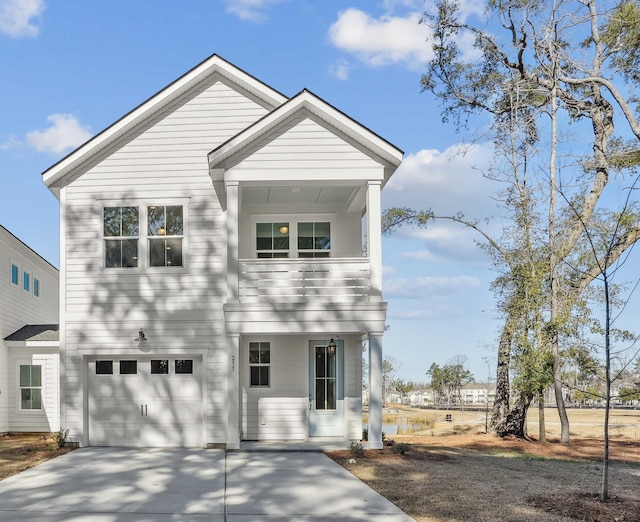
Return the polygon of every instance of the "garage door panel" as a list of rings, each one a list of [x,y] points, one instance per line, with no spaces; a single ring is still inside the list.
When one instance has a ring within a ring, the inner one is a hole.
[[[91,360],[88,365],[89,391],[89,444],[94,445],[153,446],[201,446],[203,439],[203,421],[201,375],[201,359],[193,359],[193,373],[187,374],[154,374],[150,373],[150,359],[137,358],[137,374],[119,375],[117,360],[114,364],[114,374],[95,374],[95,364]],[[126,360],[133,359],[127,355]],[[172,359],[170,367],[174,368]]]

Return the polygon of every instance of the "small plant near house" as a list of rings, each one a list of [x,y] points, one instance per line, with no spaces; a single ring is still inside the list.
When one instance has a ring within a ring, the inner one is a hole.
[[[363,427],[362,432],[362,441],[368,441],[368,427]]]
[[[359,458],[364,456],[364,449],[362,443],[357,441],[351,441],[349,450],[351,455],[355,458]]]
[[[390,447],[395,445],[395,440],[389,438],[384,440],[384,445]]]
[[[392,445],[391,450],[395,453],[404,456],[409,450],[409,445],[405,443],[400,443]]]
[[[53,439],[54,439],[59,449],[65,447],[67,440],[69,432],[69,431],[70,430],[61,428],[56,432],[51,433]]]

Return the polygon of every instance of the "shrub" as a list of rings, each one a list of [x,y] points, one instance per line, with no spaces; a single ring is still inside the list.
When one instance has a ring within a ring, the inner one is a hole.
[[[368,441],[368,427],[363,427],[362,432],[362,441]]]
[[[409,450],[409,445],[405,443],[397,443],[399,444],[394,444],[391,449],[395,453],[404,456]]]
[[[61,428],[56,432],[52,433],[52,438],[56,441],[58,448],[63,448],[66,444],[69,432],[69,431],[70,430]]]
[[[349,447],[350,452],[353,457],[363,457],[364,455],[364,451],[362,443],[357,441],[352,441],[350,444],[350,449]]]

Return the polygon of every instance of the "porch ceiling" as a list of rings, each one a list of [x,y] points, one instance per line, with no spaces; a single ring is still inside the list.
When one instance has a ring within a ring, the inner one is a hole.
[[[346,206],[354,199],[360,187],[352,186],[271,186],[269,187],[243,187],[242,192],[242,204],[314,204]]]

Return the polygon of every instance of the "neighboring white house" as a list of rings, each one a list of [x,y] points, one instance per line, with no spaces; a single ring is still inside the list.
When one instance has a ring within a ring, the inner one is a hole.
[[[6,229],[0,225],[0,433],[16,431],[37,432],[57,431],[59,427],[59,394],[58,315],[59,277],[58,270]]]
[[[241,440],[333,438],[361,439],[362,342],[369,342],[369,381],[375,390],[369,413],[369,446],[381,447],[381,389],[382,342],[387,306],[381,296],[381,222],[380,191],[401,162],[403,152],[305,89],[290,99],[214,54],[43,173],[44,182],[60,200],[62,293],[60,298],[61,424],[79,445],[214,446],[239,447]]]

